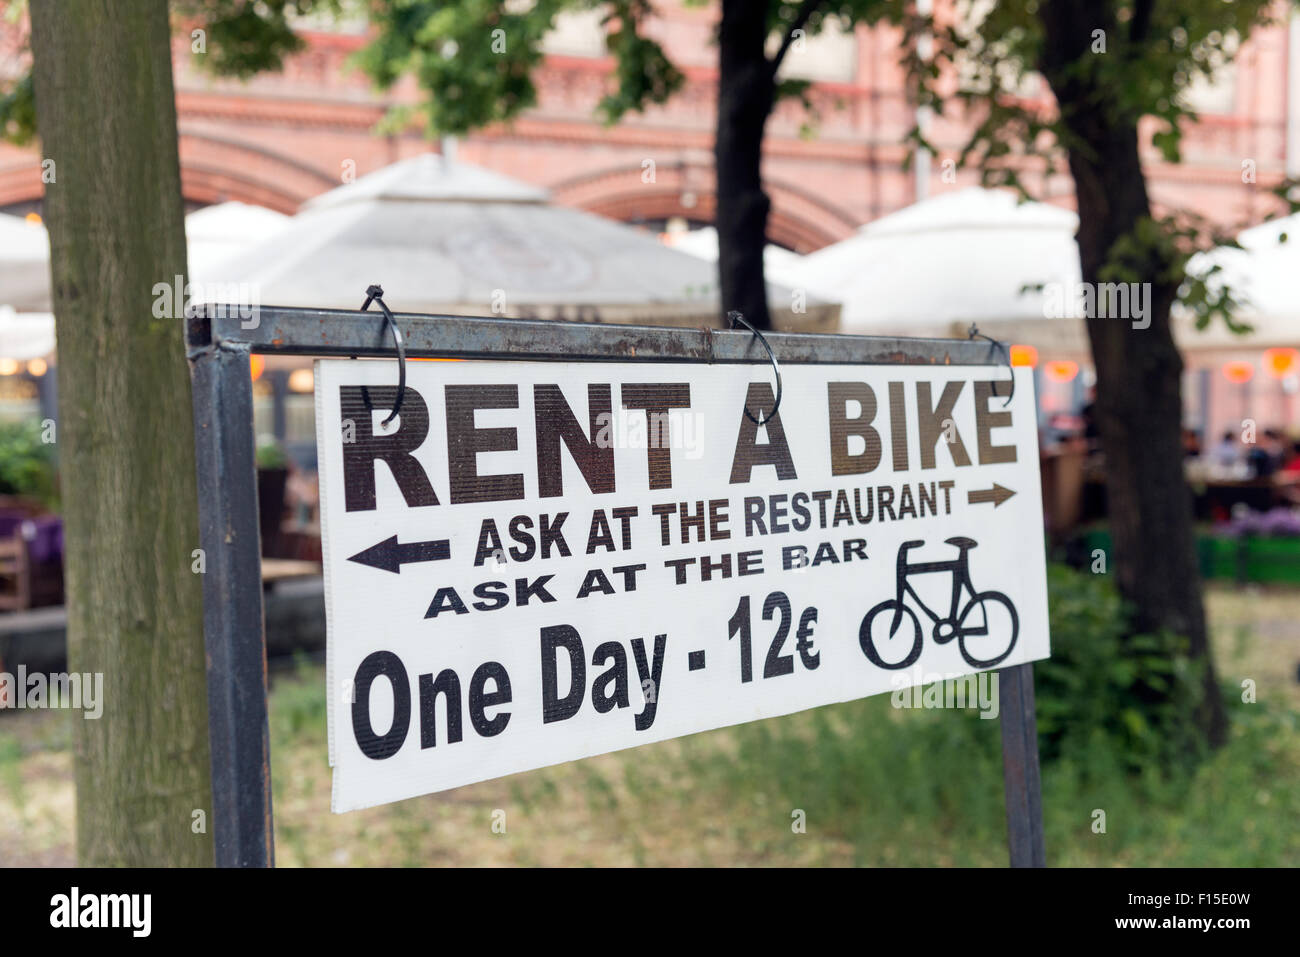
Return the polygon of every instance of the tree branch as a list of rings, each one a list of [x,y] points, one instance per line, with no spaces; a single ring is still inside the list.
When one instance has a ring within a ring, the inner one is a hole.
[[[1149,32],[1153,4],[1152,0],[1135,0],[1133,16],[1130,23],[1130,41],[1135,44],[1141,43],[1145,41]]]
[[[823,0],[804,0],[789,31],[784,38],[780,47],[769,64],[774,78],[784,58],[794,40],[796,32],[803,28],[817,8],[822,5]]]

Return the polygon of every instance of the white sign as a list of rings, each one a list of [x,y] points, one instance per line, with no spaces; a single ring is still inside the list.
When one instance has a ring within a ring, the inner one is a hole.
[[[352,810],[606,752],[1048,656],[1049,639],[1035,406],[1031,370],[1019,368],[1011,404],[1006,366],[786,365],[776,416],[770,365],[411,361],[400,413],[394,417],[396,368],[391,361],[322,360],[315,368],[327,628],[333,810]]]

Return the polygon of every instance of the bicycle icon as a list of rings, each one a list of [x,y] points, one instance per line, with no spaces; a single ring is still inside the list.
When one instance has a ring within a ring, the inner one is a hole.
[[[1005,594],[995,591],[975,592],[970,577],[968,554],[978,543],[967,537],[952,537],[945,542],[958,548],[958,557],[947,561],[908,562],[908,552],[925,544],[922,540],[906,541],[900,547],[896,561],[896,596],[873,607],[862,620],[858,637],[863,651],[872,663],[884,669],[895,670],[906,668],[918,660],[924,643],[920,620],[904,599],[909,595],[933,623],[932,638],[937,645],[956,639],[963,658],[973,666],[986,669],[1005,659],[1013,649],[1018,635],[1018,617],[1015,607]],[[952,598],[946,617],[940,617],[925,604],[909,581],[909,576],[939,572],[952,572]],[[911,641],[907,642],[908,629],[899,630],[906,614],[911,623]],[[905,648],[906,656],[892,663],[887,662],[883,651],[894,657]],[[1001,647],[1006,634],[1011,637],[999,654],[990,654]],[[888,633],[884,635],[883,624],[888,619]],[[892,612],[892,618],[883,617],[884,612]],[[969,596],[962,605],[963,594]]]

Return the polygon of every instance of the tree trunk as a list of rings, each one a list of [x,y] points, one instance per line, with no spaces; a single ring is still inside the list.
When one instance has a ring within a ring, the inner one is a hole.
[[[155,283],[171,284],[187,267],[166,0],[33,0],[30,10],[38,127],[46,159],[54,161],[54,180],[46,185],[45,216],[50,235],[53,302],[58,325],[59,406],[70,670],[103,674],[103,714],[99,720],[75,720],[78,853],[82,865],[212,865],[213,844],[195,811],[209,812],[211,798],[200,577],[192,572],[192,550],[198,547],[195,462],[190,390],[179,302],[171,318],[154,318]]]
[[[770,202],[761,185],[761,163],[764,126],[774,104],[774,77],[764,49],[767,32],[766,6],[747,0],[723,0],[719,36],[720,63],[715,154],[717,208],[715,220],[719,244],[719,275],[723,315],[737,309],[756,329],[770,329],[763,259]]]
[[[1170,265],[1154,255],[1143,271],[1150,280],[1149,320],[1105,316],[1100,308],[1086,320],[1097,377],[1095,407],[1105,463],[1114,570],[1119,592],[1132,605],[1134,633],[1156,633],[1164,628],[1188,639],[1190,656],[1203,664],[1203,697],[1195,717],[1200,730],[1213,747],[1225,741],[1227,724],[1209,646],[1195,546],[1192,497],[1183,472],[1181,358],[1172,336],[1170,313],[1178,285],[1157,279]],[[1089,73],[1076,67],[1089,53],[1093,30],[1110,25],[1107,34],[1127,27],[1113,23],[1102,3],[1055,0],[1040,7],[1046,33],[1045,70],[1066,123],[1078,144],[1068,155],[1077,200],[1082,280],[1096,290],[1103,281],[1101,272],[1117,239],[1136,234],[1139,222],[1150,215],[1150,205],[1140,159],[1137,117],[1128,118],[1112,92],[1089,81]]]

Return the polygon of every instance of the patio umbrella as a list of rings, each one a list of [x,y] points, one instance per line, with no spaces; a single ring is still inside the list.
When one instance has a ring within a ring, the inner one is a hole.
[[[220,275],[222,263],[251,245],[266,240],[289,222],[289,217],[269,209],[238,202],[229,202],[201,208],[185,218],[190,279],[211,281]],[[49,280],[49,246],[47,229],[39,223],[0,213],[0,305],[8,305],[19,311],[48,312],[51,308]]]
[[[55,350],[55,326],[53,314],[47,313],[18,313],[11,306],[3,305],[0,309],[0,359],[27,360],[47,357]]]
[[[719,256],[719,243],[716,227],[708,226],[682,232],[664,234],[663,241],[673,249],[716,263]],[[797,265],[803,258],[797,253],[769,242],[764,249],[764,269],[766,277],[788,286],[797,284],[797,279],[792,281],[789,276],[797,276]]]
[[[798,281],[825,298],[842,302],[842,331],[863,334],[963,336],[971,321],[995,337],[1025,341],[1026,336],[1071,332],[1076,337],[1082,333],[1080,322],[1067,320],[1058,326],[1046,314],[1052,311],[1044,292],[1031,288],[1040,285],[1072,288],[1080,279],[1078,251],[1073,237],[1078,217],[1070,211],[1039,203],[1021,203],[1008,191],[970,188],[935,196],[863,226],[855,236],[805,256],[790,265],[782,274],[786,282]]]
[[[1251,325],[1252,331],[1244,336],[1232,333],[1223,322],[1215,321],[1203,331],[1194,329],[1194,317],[1180,306],[1175,311],[1175,327],[1180,343],[1192,347],[1256,348],[1269,346],[1292,347],[1300,346],[1300,289],[1296,288],[1295,277],[1300,270],[1300,213],[1263,222],[1240,232],[1236,239],[1242,248],[1220,247],[1193,257],[1189,264],[1189,272],[1198,272],[1215,265],[1219,269],[1206,281],[1215,290],[1228,286],[1239,305],[1234,311],[1234,320]]]
[[[401,161],[308,201],[284,231],[223,265],[220,280],[248,284],[263,304],[358,309],[369,283],[382,284],[388,304],[398,311],[651,323],[690,326],[717,325],[719,316],[716,270],[710,263],[667,247],[650,234],[612,220],[549,202],[546,190],[436,154],[424,154]],[[772,284],[768,289],[776,320],[785,328],[834,330],[838,307],[820,299],[808,303],[807,313],[791,314],[791,291]]]
[[[48,311],[50,307],[49,286],[49,245],[47,232],[42,223],[0,213],[0,303],[18,310]]]
[[[185,217],[189,271],[192,279],[200,281],[220,275],[222,264],[252,246],[270,238],[285,229],[291,217],[268,208],[234,201],[230,201],[198,209]]]

